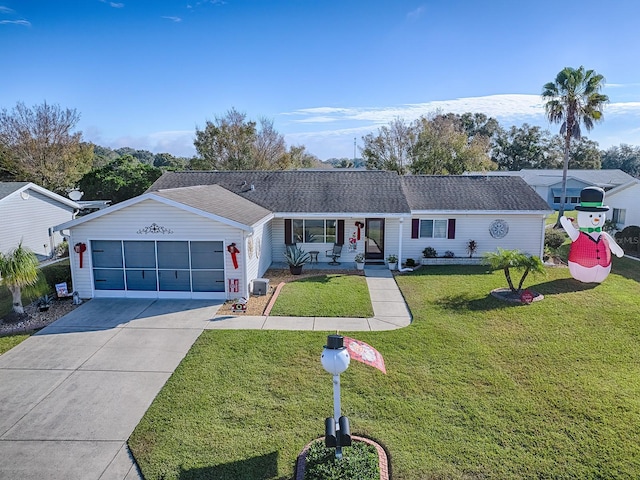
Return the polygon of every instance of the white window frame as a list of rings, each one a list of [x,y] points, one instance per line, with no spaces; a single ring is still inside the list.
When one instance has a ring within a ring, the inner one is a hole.
[[[419,238],[439,238],[448,239],[448,219],[420,219],[419,224]],[[437,230],[436,227],[436,222],[444,224],[444,228],[441,234],[436,236],[435,234]],[[423,231],[423,222],[431,222],[431,235],[427,235],[426,227]]]

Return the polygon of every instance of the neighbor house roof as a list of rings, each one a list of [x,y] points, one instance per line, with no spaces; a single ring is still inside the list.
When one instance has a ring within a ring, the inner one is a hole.
[[[482,210],[497,211],[549,211],[549,206],[520,176],[488,176],[484,175],[472,176],[465,175],[461,176],[443,175],[445,176],[407,176],[403,178],[404,187],[408,201],[412,211],[478,211]]]
[[[29,190],[40,193],[41,194],[67,206],[78,210],[80,207],[76,202],[57,194],[45,188],[30,182],[0,182],[0,202],[15,193],[20,193]]]
[[[607,189],[631,182],[634,178],[623,171],[619,169],[569,169],[567,172],[567,178],[573,178],[589,185],[601,187]],[[480,174],[484,175],[493,176],[516,175],[522,177],[529,185],[536,186],[549,186],[554,185],[562,181],[563,169],[522,169],[517,171],[468,172],[469,175],[476,175]]]
[[[166,172],[149,188],[148,192],[169,188],[217,184],[234,193],[275,213],[353,213],[406,214],[411,210],[403,193],[401,179],[396,173],[383,171],[362,171],[344,170],[306,171],[248,171]]]

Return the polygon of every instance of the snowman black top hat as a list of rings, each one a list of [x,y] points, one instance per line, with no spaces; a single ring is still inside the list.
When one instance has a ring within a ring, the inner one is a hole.
[[[609,211],[610,207],[603,205],[604,201],[605,191],[599,187],[586,187],[581,191],[580,198],[580,204],[574,208],[579,211],[596,212],[600,212]]]

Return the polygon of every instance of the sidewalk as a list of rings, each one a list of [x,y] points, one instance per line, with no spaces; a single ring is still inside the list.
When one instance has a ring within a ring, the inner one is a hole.
[[[370,318],[295,317],[269,316],[216,316],[204,329],[248,329],[281,330],[345,331],[377,331],[398,329],[410,325],[411,317],[409,310],[391,272],[386,268],[367,267],[364,271],[371,298],[374,316]]]

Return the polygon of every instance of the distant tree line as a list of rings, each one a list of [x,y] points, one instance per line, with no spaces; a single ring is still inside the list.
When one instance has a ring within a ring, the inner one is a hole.
[[[143,193],[165,170],[204,170],[209,169],[232,170],[280,170],[306,168],[361,168],[390,170],[403,174],[457,174],[473,170],[519,170],[523,168],[562,168],[564,140],[546,130],[526,124],[504,128],[494,119],[480,113],[436,113],[410,122],[397,118],[376,132],[364,136],[361,158],[333,158],[322,162],[302,145],[287,146],[282,135],[275,130],[273,122],[265,118],[254,121],[234,109],[196,129],[194,144],[197,154],[194,158],[177,157],[167,153],[157,153],[125,147],[113,149],[86,142],[76,128],[80,116],[75,109],[67,109],[45,102],[30,108],[19,102],[12,110],[0,109],[0,181],[30,181],[63,195],[75,187],[85,192],[85,200],[103,199],[118,202]],[[600,151],[596,142],[583,137],[571,142],[569,168],[617,168],[640,178],[640,146],[621,145]]]

